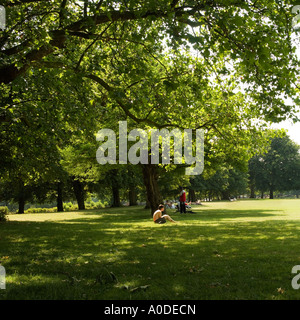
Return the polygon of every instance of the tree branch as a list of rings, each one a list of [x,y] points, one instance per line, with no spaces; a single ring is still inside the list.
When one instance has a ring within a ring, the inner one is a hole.
[[[151,120],[145,118],[143,119],[137,117],[128,110],[130,109],[120,98],[116,98],[113,100],[115,100],[127,116],[133,120],[137,123],[141,123],[143,122],[155,127],[160,128],[163,126],[161,125]],[[84,75],[84,77],[89,78],[93,80],[99,84],[110,93],[113,93],[115,90],[101,78],[97,76],[92,74],[87,74],[89,75]],[[169,125],[164,125],[164,126],[168,126]]]
[[[59,16],[59,27],[61,27],[63,22],[63,20],[65,16],[65,9],[67,2],[67,0],[62,0],[60,7]]]
[[[153,127],[160,129],[169,127],[173,127],[178,128],[182,130],[187,129],[175,124],[171,123],[167,123],[161,124],[151,120],[148,117],[150,113],[144,118],[139,118],[130,112],[131,104],[125,103],[119,98],[114,97],[114,99],[128,117],[135,121],[137,124],[142,123],[147,124]],[[91,74],[86,74],[88,75],[84,75],[84,77],[88,78],[98,83],[99,84],[110,93],[114,93],[115,89],[98,76]],[[209,121],[200,126],[197,127],[199,128],[208,128],[208,126],[210,122]]]
[[[55,47],[62,48],[64,45],[66,39],[64,31],[57,31],[53,33],[53,38],[49,44],[42,45],[39,49],[34,49],[25,55],[23,59],[23,64],[21,68],[16,67],[15,64],[13,64],[0,68],[0,83],[4,83],[7,84],[11,82],[20,75],[26,72],[29,67],[30,67],[31,63],[35,61],[40,61],[44,57],[48,55],[54,51]]]
[[[5,4],[5,6],[9,7],[13,7],[25,4],[34,3],[45,2],[45,3],[50,1],[44,0],[21,0],[17,1],[7,1]]]
[[[22,43],[11,48],[5,49],[6,50],[1,50],[1,54],[2,53],[8,56],[15,54],[21,51],[25,48],[30,44],[30,40],[27,40],[23,42]]]
[[[108,29],[112,24],[111,22],[96,38],[92,41],[93,42],[89,44],[82,54],[75,68],[76,72],[78,70],[81,62],[84,56],[87,52],[95,43]]]
[[[43,44],[39,49],[34,49],[25,55],[23,62],[23,66],[19,68],[15,66],[15,62],[9,65],[0,68],[0,83],[4,83],[7,84],[11,82],[19,76],[27,71],[33,61],[40,60],[44,57],[52,53],[55,49],[54,47],[63,48],[66,38],[66,32],[82,32],[87,28],[89,28],[89,19],[93,18],[96,25],[121,21],[126,21],[144,19],[151,16],[158,18],[168,17],[170,13],[174,13],[174,18],[179,18],[183,16],[193,15],[199,10],[205,8],[205,5],[200,3],[189,9],[181,7],[177,8],[172,8],[164,11],[160,10],[143,12],[144,11],[137,10],[133,12],[131,11],[120,12],[115,10],[108,13],[104,13],[81,19],[76,22],[72,23],[64,29],[55,30],[48,33],[53,37],[49,44]],[[39,1],[22,0],[10,3],[15,5],[19,4],[23,4],[31,2],[41,2]],[[65,0],[61,4],[63,7],[65,4]]]

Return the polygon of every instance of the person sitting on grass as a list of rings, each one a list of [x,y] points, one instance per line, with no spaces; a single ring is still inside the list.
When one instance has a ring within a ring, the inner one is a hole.
[[[153,219],[154,223],[161,224],[166,223],[166,219],[167,220],[171,222],[175,223],[177,221],[175,221],[168,215],[162,215],[162,213],[164,210],[164,205],[160,204],[158,207],[158,210],[155,211],[153,215]]]

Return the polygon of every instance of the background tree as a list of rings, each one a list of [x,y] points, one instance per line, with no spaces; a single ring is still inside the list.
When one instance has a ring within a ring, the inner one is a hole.
[[[272,138],[270,148],[267,152],[261,155],[258,155],[251,159],[249,163],[249,171],[251,179],[255,184],[256,188],[262,192],[268,190],[269,192],[270,199],[273,199],[275,191],[287,191],[298,188],[296,187],[299,183],[299,161],[300,157],[299,152],[299,146],[292,141],[287,135],[283,137],[276,137]]]

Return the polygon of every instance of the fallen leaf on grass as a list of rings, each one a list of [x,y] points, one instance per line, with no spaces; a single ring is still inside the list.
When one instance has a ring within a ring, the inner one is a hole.
[[[281,288],[277,288],[277,292],[281,294],[282,294],[286,291],[285,290]]]
[[[146,285],[132,288],[132,287],[128,285],[124,285],[119,288],[123,289],[128,290],[132,293],[140,290],[144,290],[144,291],[150,287],[150,285]]]
[[[149,287],[151,286],[149,285],[143,285],[145,286],[141,286],[130,289],[130,292],[135,292],[139,290],[144,290],[144,291]]]

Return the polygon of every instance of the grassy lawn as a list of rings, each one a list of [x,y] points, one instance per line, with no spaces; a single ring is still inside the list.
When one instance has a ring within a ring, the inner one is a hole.
[[[140,207],[59,213],[9,215],[9,222],[0,224],[0,260],[6,271],[6,290],[0,290],[0,299],[198,299],[300,299],[300,290],[294,290],[291,286],[291,281],[294,276],[291,272],[293,266],[300,264],[300,200],[247,200],[243,201],[206,203],[193,208],[195,214],[178,215],[171,210],[168,212],[179,224],[154,225],[148,211]]]

